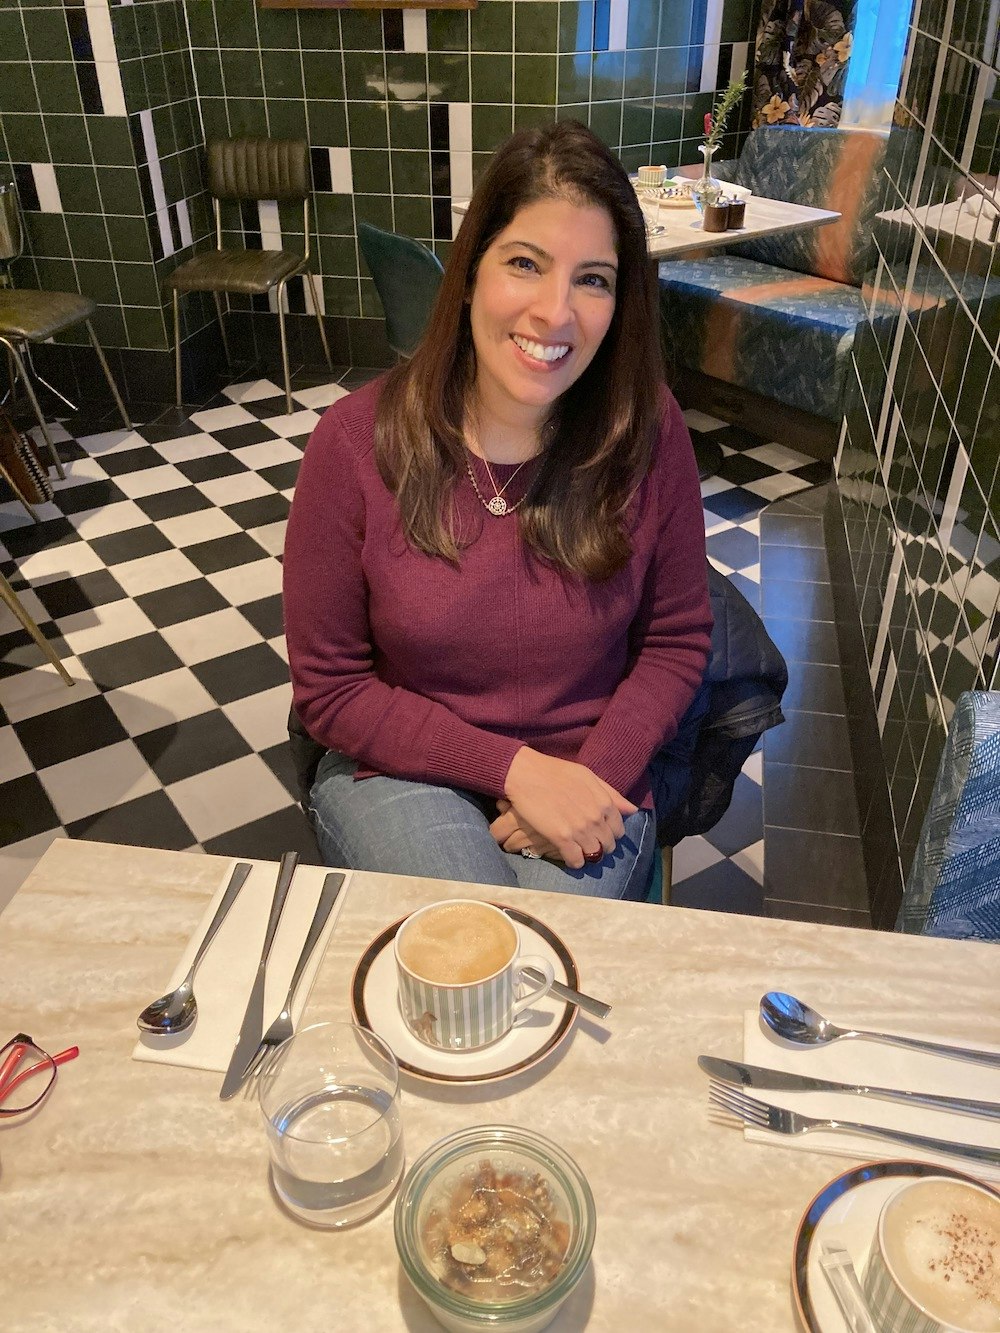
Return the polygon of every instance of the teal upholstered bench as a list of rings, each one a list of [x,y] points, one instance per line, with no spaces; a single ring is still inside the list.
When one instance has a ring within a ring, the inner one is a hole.
[[[813,418],[819,437],[832,446],[841,419],[853,340],[866,315],[864,285],[872,223],[879,206],[886,138],[871,132],[777,126],[756,128],[748,137],[740,158],[714,166],[717,177],[747,187],[758,195],[841,212],[839,221],[819,228],[757,239],[709,255],[661,263],[659,273],[665,344],[680,375],[678,387],[682,403],[691,400],[691,391],[739,389]],[[717,400],[691,402],[726,417]],[[747,399],[728,395],[738,416]]]

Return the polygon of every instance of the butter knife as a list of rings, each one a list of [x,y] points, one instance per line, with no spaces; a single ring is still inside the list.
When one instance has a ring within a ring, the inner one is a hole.
[[[710,1076],[728,1083],[761,1089],[789,1091],[822,1091],[854,1094],[958,1113],[985,1119],[1000,1119],[1000,1104],[939,1094],[916,1092],[835,1081],[794,1073],[774,1070],[703,1055],[698,1058],[699,1067]]]
[[[227,1100],[236,1094],[254,1057],[263,1032],[263,1008],[267,961],[284,904],[298,860],[297,852],[287,852],[282,857],[257,971],[235,1047],[220,1092],[220,1100]]]

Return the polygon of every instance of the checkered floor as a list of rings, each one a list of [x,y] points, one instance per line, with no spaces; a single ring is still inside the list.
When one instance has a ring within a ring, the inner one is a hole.
[[[317,861],[315,845],[296,803],[285,729],[290,692],[282,631],[280,558],[285,522],[303,447],[322,410],[373,372],[356,371],[293,392],[296,410],[290,415],[276,385],[266,379],[231,385],[190,417],[169,409],[136,430],[72,435],[65,427],[54,431],[68,474],[35,526],[17,503],[0,504],[0,568],[62,657],[77,685],[67,688],[7,610],[0,606],[0,908],[55,836],[272,858],[290,847]],[[826,479],[829,467],[691,411],[691,430],[711,433],[726,455],[720,472],[703,485],[709,558],[760,608],[759,510],[771,500]],[[761,806],[761,754],[749,759],[726,816],[707,837],[688,839],[674,853],[676,900],[725,903],[749,911],[762,897],[764,851]]]

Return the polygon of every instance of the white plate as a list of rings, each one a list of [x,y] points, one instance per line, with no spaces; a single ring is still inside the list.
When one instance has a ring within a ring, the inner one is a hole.
[[[483,1084],[524,1072],[554,1051],[568,1036],[578,1014],[577,1007],[548,995],[522,1014],[510,1032],[490,1046],[474,1052],[439,1051],[417,1040],[405,1025],[398,1006],[393,941],[404,917],[374,938],[356,967],[351,986],[351,1002],[356,1021],[381,1036],[395,1053],[401,1069],[418,1078],[446,1084]],[[579,990],[579,976],[575,961],[559,935],[535,917],[502,904],[497,904],[518,924],[524,952],[549,958],[557,980]]]
[[[936,1164],[911,1161],[880,1161],[853,1168],[828,1183],[813,1200],[800,1221],[793,1252],[792,1273],[793,1296],[801,1325],[811,1333],[851,1333],[819,1261],[823,1242],[834,1241],[847,1249],[851,1256],[860,1282],[882,1206],[893,1193],[909,1180],[929,1176],[943,1176],[967,1181],[988,1189],[993,1188],[970,1176]]]

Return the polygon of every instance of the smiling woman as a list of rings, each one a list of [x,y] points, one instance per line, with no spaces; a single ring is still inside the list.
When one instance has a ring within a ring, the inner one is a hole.
[[[615,897],[643,897],[655,849],[652,793],[659,749],[673,738],[703,676],[710,628],[700,499],[691,445],[678,408],[661,381],[655,287],[636,195],[616,157],[584,126],[565,122],[516,135],[492,160],[460,230],[426,334],[411,360],[330,408],[310,441],[297,487],[285,549],[285,615],[296,708],[311,735],[328,748],[311,795],[320,846],[330,864]]]

